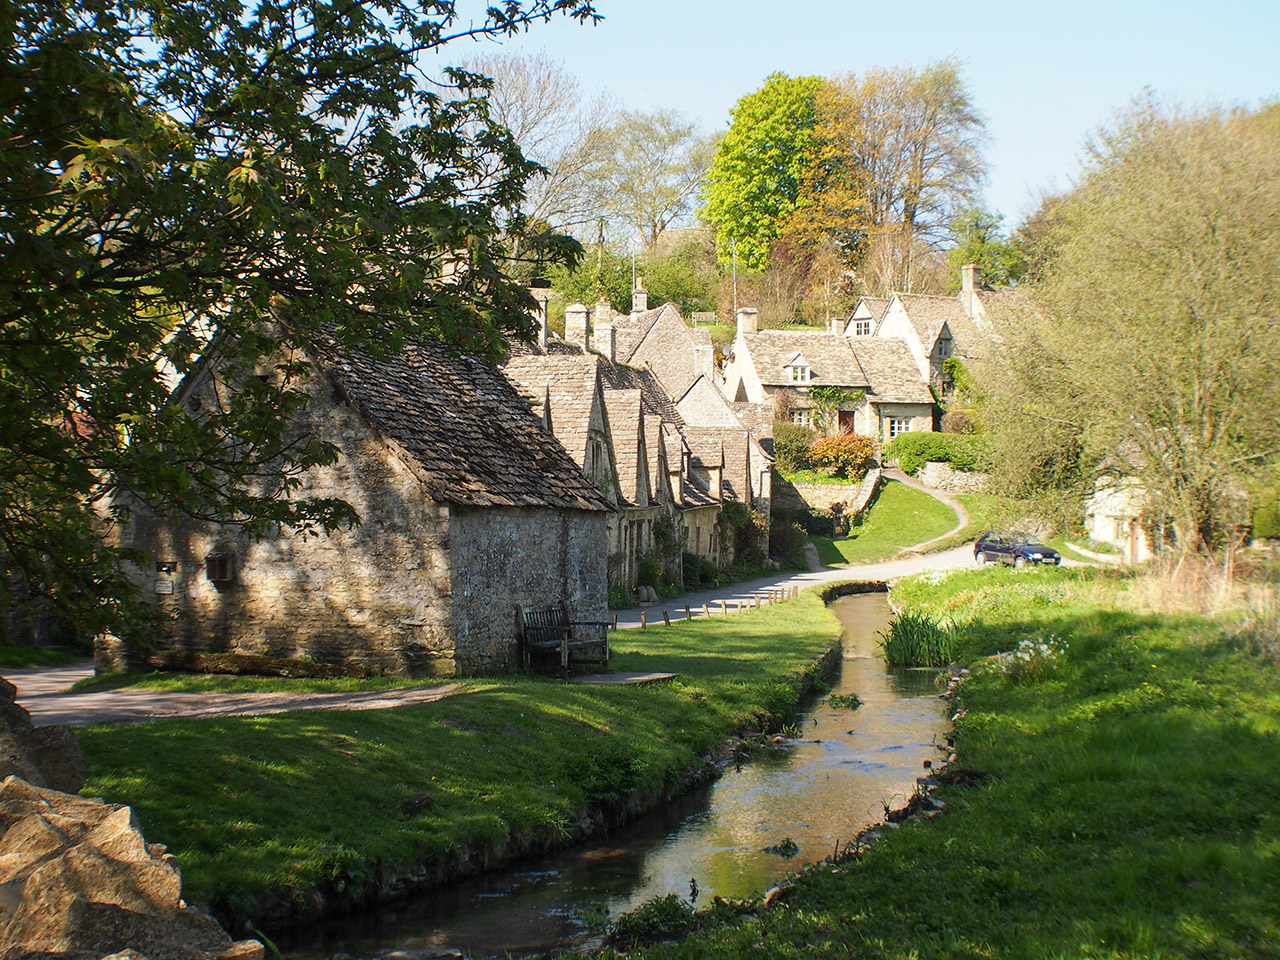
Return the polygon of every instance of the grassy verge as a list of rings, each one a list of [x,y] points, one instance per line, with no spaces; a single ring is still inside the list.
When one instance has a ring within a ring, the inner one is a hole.
[[[1273,787],[1280,764],[1280,672],[1275,603],[1257,619],[1152,612],[1132,583],[1113,571],[994,568],[915,578],[894,588],[896,601],[961,623],[959,642],[975,672],[961,688],[952,773],[967,769],[977,785],[941,787],[935,795],[946,803],[938,819],[913,821],[886,835],[859,858],[817,868],[803,877],[786,905],[741,917],[707,914],[691,939],[635,950],[632,957],[1087,958],[1275,957],[1280,954],[1280,821]],[[982,660],[1004,650],[1022,655]]]
[[[812,537],[822,563],[831,566],[870,562],[888,558],[905,548],[945,533],[956,525],[956,514],[950,507],[925,493],[896,481],[887,481],[861,524],[852,529],[848,538]]]
[[[48,666],[68,664],[88,659],[89,653],[57,649],[16,645],[0,645],[0,669],[7,669],[37,666]]]
[[[715,751],[732,732],[787,718],[838,633],[838,624],[813,593],[792,601],[743,614],[615,634],[614,669],[679,673],[674,682],[644,686],[590,686],[524,676],[468,679],[463,692],[432,704],[369,712],[307,712],[266,717],[171,721],[78,730],[90,772],[85,793],[134,806],[149,839],[167,843],[183,863],[184,895],[237,926],[249,920],[264,924],[374,897],[414,870],[440,878],[566,842],[591,826],[682,790],[700,757]],[[314,689],[334,682],[233,678],[230,689]],[[173,690],[173,681],[149,678],[140,683]]]
[[[1017,501],[995,495],[979,493],[970,494],[954,494],[955,498],[964,506],[969,516],[969,522],[965,527],[935,545],[935,550],[944,550],[953,548],[974,540],[985,531],[1006,526],[1019,514]]]

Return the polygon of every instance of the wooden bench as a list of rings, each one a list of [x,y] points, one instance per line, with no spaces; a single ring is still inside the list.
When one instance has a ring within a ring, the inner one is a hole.
[[[535,658],[547,658],[556,654],[561,675],[567,679],[570,662],[591,662],[606,667],[609,659],[608,623],[603,621],[571,621],[564,601],[546,604],[517,606],[521,663],[527,671],[531,668]]]

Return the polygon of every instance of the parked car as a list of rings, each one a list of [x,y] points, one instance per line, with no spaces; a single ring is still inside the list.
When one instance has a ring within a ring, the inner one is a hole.
[[[1057,565],[1061,563],[1061,556],[1057,551],[1045,545],[1031,541],[1018,534],[1002,531],[987,531],[976,541],[974,549],[975,559],[982,564],[997,562],[1013,565],[1020,568],[1032,563]]]

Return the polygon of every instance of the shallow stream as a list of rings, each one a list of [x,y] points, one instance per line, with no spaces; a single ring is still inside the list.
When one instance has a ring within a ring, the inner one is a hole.
[[[856,709],[833,706],[824,698],[805,713],[795,737],[736,768],[730,766],[720,780],[598,841],[515,868],[432,890],[346,918],[314,925],[284,950],[288,960],[318,960],[339,953],[361,958],[455,950],[474,956],[535,954],[584,939],[584,919],[628,911],[648,899],[673,893],[688,899],[696,883],[698,907],[715,897],[753,897],[802,866],[821,860],[909,797],[926,760],[936,760],[948,726],[933,671],[889,669],[877,656],[876,635],[890,618],[885,594],[868,594],[841,599],[831,607],[844,625],[842,670],[834,680],[833,695],[856,695],[863,703]],[[765,850],[789,839],[799,850],[791,857]]]

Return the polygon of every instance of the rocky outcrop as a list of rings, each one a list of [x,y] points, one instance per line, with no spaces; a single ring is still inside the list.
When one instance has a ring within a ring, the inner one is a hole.
[[[29,713],[15,702],[16,689],[12,683],[0,677],[0,777],[17,776],[32,784],[68,792],[78,791],[84,783],[85,767],[79,747],[71,728],[65,725],[34,727]]]
[[[181,879],[176,859],[160,844],[147,844],[130,808],[35,786],[15,776],[7,777],[0,791],[0,959],[13,960],[40,957],[93,960],[128,951],[138,960],[262,960],[264,947],[256,941],[234,942],[213,918],[181,900]]]

